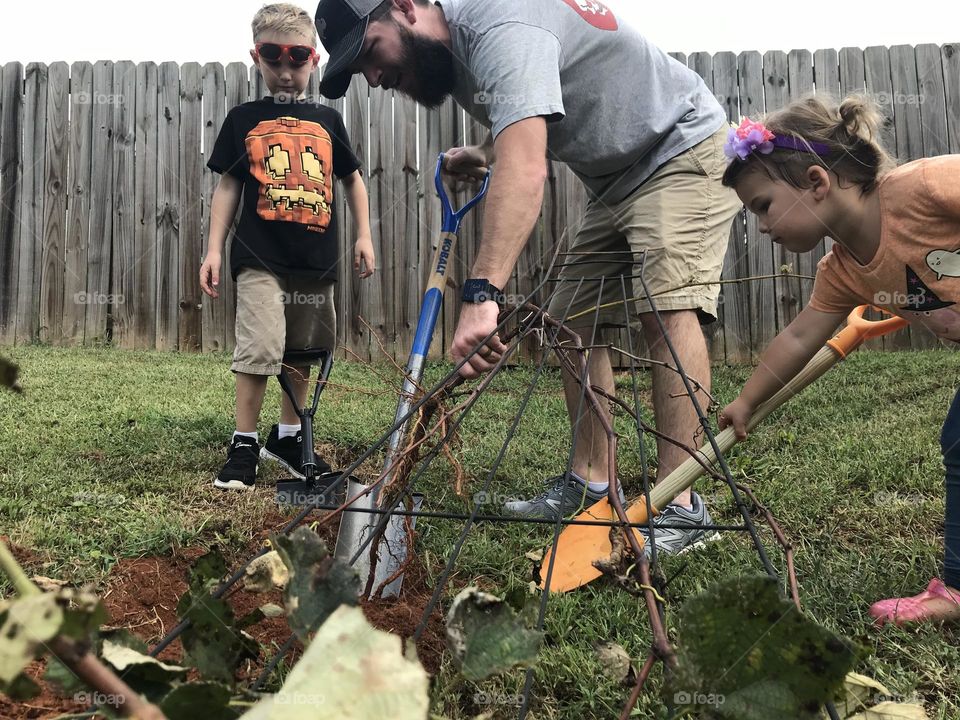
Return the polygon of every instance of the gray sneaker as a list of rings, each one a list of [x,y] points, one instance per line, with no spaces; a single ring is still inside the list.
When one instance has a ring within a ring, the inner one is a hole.
[[[518,500],[505,503],[504,510],[509,513],[534,518],[544,518],[554,520],[559,516],[566,518],[575,515],[607,497],[607,489],[595,493],[584,483],[571,475],[564,474],[548,478],[546,482],[548,490],[528,500]],[[626,502],[621,486],[619,495],[621,502]]]
[[[719,539],[719,535],[716,531],[693,527],[682,527],[686,525],[709,525],[714,523],[701,497],[695,491],[691,496],[692,509],[688,510],[684,507],[674,504],[668,505],[661,514],[653,518],[653,523],[658,554],[679,554],[695,548],[701,547],[707,542]],[[651,549],[648,529],[643,528],[639,531],[645,538],[644,553],[650,559]],[[663,524],[674,526],[668,528],[658,527]]]

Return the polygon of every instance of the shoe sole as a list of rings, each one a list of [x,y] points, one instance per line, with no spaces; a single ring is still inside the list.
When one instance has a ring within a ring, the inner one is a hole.
[[[305,479],[305,475],[300,471],[296,469],[288,463],[281,457],[272,453],[264,446],[260,451],[260,458],[264,460],[276,462],[298,479]]]
[[[248,485],[239,480],[223,481],[216,479],[214,482],[214,487],[221,490],[248,491],[254,488],[253,484]]]

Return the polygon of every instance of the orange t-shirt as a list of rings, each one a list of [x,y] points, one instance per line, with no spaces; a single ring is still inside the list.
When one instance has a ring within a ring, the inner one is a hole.
[[[863,303],[873,304],[930,330],[941,338],[960,342],[960,155],[948,155],[909,162],[887,174],[879,184],[881,236],[876,256],[866,265],[862,265],[839,243],[819,262],[814,288],[809,304],[815,310],[831,313],[844,313]]]

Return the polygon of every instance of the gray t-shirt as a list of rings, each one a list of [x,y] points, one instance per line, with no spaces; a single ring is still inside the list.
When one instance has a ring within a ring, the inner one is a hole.
[[[547,120],[549,156],[565,162],[589,189],[591,196],[612,204],[624,199],[664,163],[718,131],[727,120],[721,107],[698,75],[657,48],[597,0],[438,0],[450,27],[457,80],[454,97],[469,114],[491,129],[494,138],[509,125],[530,117],[545,116]]]

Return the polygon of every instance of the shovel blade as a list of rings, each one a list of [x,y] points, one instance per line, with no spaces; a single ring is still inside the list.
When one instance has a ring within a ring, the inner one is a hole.
[[[383,514],[368,511],[374,509],[374,499],[368,494],[355,500],[342,515],[334,556],[348,564],[373,531]],[[408,550],[406,533],[404,529],[404,516],[392,515],[377,549],[378,557],[373,586],[374,591],[406,561]],[[361,577],[361,588],[365,587],[370,574],[369,544],[352,565]],[[386,585],[379,596],[383,599],[394,598],[400,594],[403,578],[402,574]],[[355,498],[367,488],[363,483],[352,479],[348,483],[347,498]],[[422,508],[423,495],[414,493],[413,498],[414,513]],[[412,522],[415,527],[417,517],[413,517]]]

